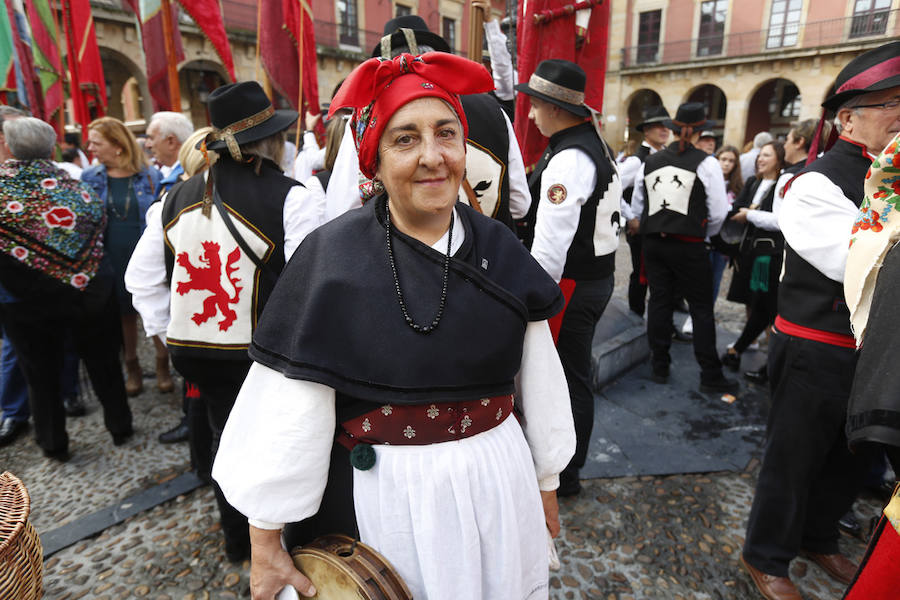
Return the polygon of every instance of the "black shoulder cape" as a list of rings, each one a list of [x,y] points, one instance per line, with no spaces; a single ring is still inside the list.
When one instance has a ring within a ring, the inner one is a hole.
[[[402,315],[388,258],[384,221],[387,202],[383,196],[317,229],[306,238],[285,268],[265,308],[249,351],[251,358],[289,377],[323,383],[346,395],[371,402],[403,404],[466,400],[511,393],[521,360],[526,322],[547,319],[563,308],[561,290],[505,225],[479,214],[461,203],[455,209],[466,234],[463,244],[450,261],[446,307],[438,328],[426,336],[410,329]],[[439,304],[444,254],[392,228],[394,257],[407,308],[415,323],[430,323]]]

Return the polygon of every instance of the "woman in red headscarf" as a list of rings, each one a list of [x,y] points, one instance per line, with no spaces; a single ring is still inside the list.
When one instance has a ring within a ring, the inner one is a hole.
[[[331,108],[352,107],[361,170],[381,193],[362,207],[326,224],[306,238],[283,273],[257,329],[250,352],[254,362],[225,429],[213,473],[231,503],[250,518],[252,547],[251,589],[254,598],[269,600],[285,584],[308,596],[314,593],[280,546],[281,524],[301,521],[299,542],[323,533],[346,532],[375,548],[393,564],[416,598],[519,599],[548,597],[548,529],[554,536],[559,529],[555,492],[559,474],[574,452],[574,433],[566,383],[546,320],[563,307],[559,288],[504,225],[456,202],[465,167],[466,120],[457,94],[487,92],[492,78],[481,65],[443,52],[366,61],[346,80]]]

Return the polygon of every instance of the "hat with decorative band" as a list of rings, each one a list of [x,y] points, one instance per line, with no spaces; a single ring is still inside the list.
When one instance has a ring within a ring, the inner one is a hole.
[[[582,68],[572,62],[559,59],[548,59],[539,63],[528,82],[517,84],[514,89],[530,96],[536,97],[561,107],[570,112],[583,117],[591,116],[589,109],[583,105],[586,82],[586,75]]]
[[[706,105],[699,102],[689,102],[680,105],[677,110],[675,118],[666,120],[663,124],[680,136],[683,128],[686,136],[690,136],[695,131],[701,131],[715,126],[715,122],[706,118]]]
[[[643,111],[643,121],[636,126],[637,130],[642,132],[647,125],[659,124],[663,125],[666,121],[670,120],[670,115],[663,105],[656,106],[650,106]]]
[[[208,104],[211,124],[216,129],[208,136],[206,147],[211,150],[222,150],[227,148],[235,160],[240,160],[240,145],[263,139],[288,128],[298,119],[298,112],[291,110],[275,110],[262,88],[255,80],[224,85],[217,88],[210,94]]]
[[[372,50],[371,57],[391,58],[392,51],[401,48],[406,48],[406,52],[415,55],[423,54],[427,50],[419,50],[418,45],[428,46],[432,51],[451,52],[449,45],[443,38],[429,30],[424,20],[419,15],[404,15],[392,19],[386,22],[382,39]]]
[[[866,52],[856,57],[841,70],[836,79],[830,95],[821,105],[826,108],[835,111],[852,98],[856,96],[900,86],[900,41],[895,41]]]

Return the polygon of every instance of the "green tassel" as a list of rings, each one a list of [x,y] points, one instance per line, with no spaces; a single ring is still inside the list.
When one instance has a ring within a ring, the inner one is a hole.
[[[771,260],[771,256],[757,256],[752,267],[750,285],[750,290],[756,292],[769,292],[769,273]]]
[[[373,447],[369,444],[359,443],[350,451],[350,464],[358,470],[365,471],[370,469],[375,465],[376,457]]]

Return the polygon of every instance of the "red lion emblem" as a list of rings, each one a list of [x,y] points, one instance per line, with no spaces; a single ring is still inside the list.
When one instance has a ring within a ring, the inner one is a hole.
[[[225,276],[235,289],[234,297],[229,297],[221,283],[222,264],[219,253],[220,248],[219,244],[211,241],[204,241],[202,244],[204,251],[200,259],[202,266],[196,267],[192,264],[187,252],[180,252],[177,257],[177,263],[188,271],[189,281],[177,283],[176,292],[181,296],[192,290],[213,292],[203,302],[203,312],[192,315],[192,319],[198,326],[222,311],[223,319],[218,323],[220,331],[227,331],[236,319],[238,314],[228,306],[238,302],[242,287],[237,285],[240,279],[232,276],[239,268],[234,266],[241,256],[238,246],[228,255],[225,267]]]

